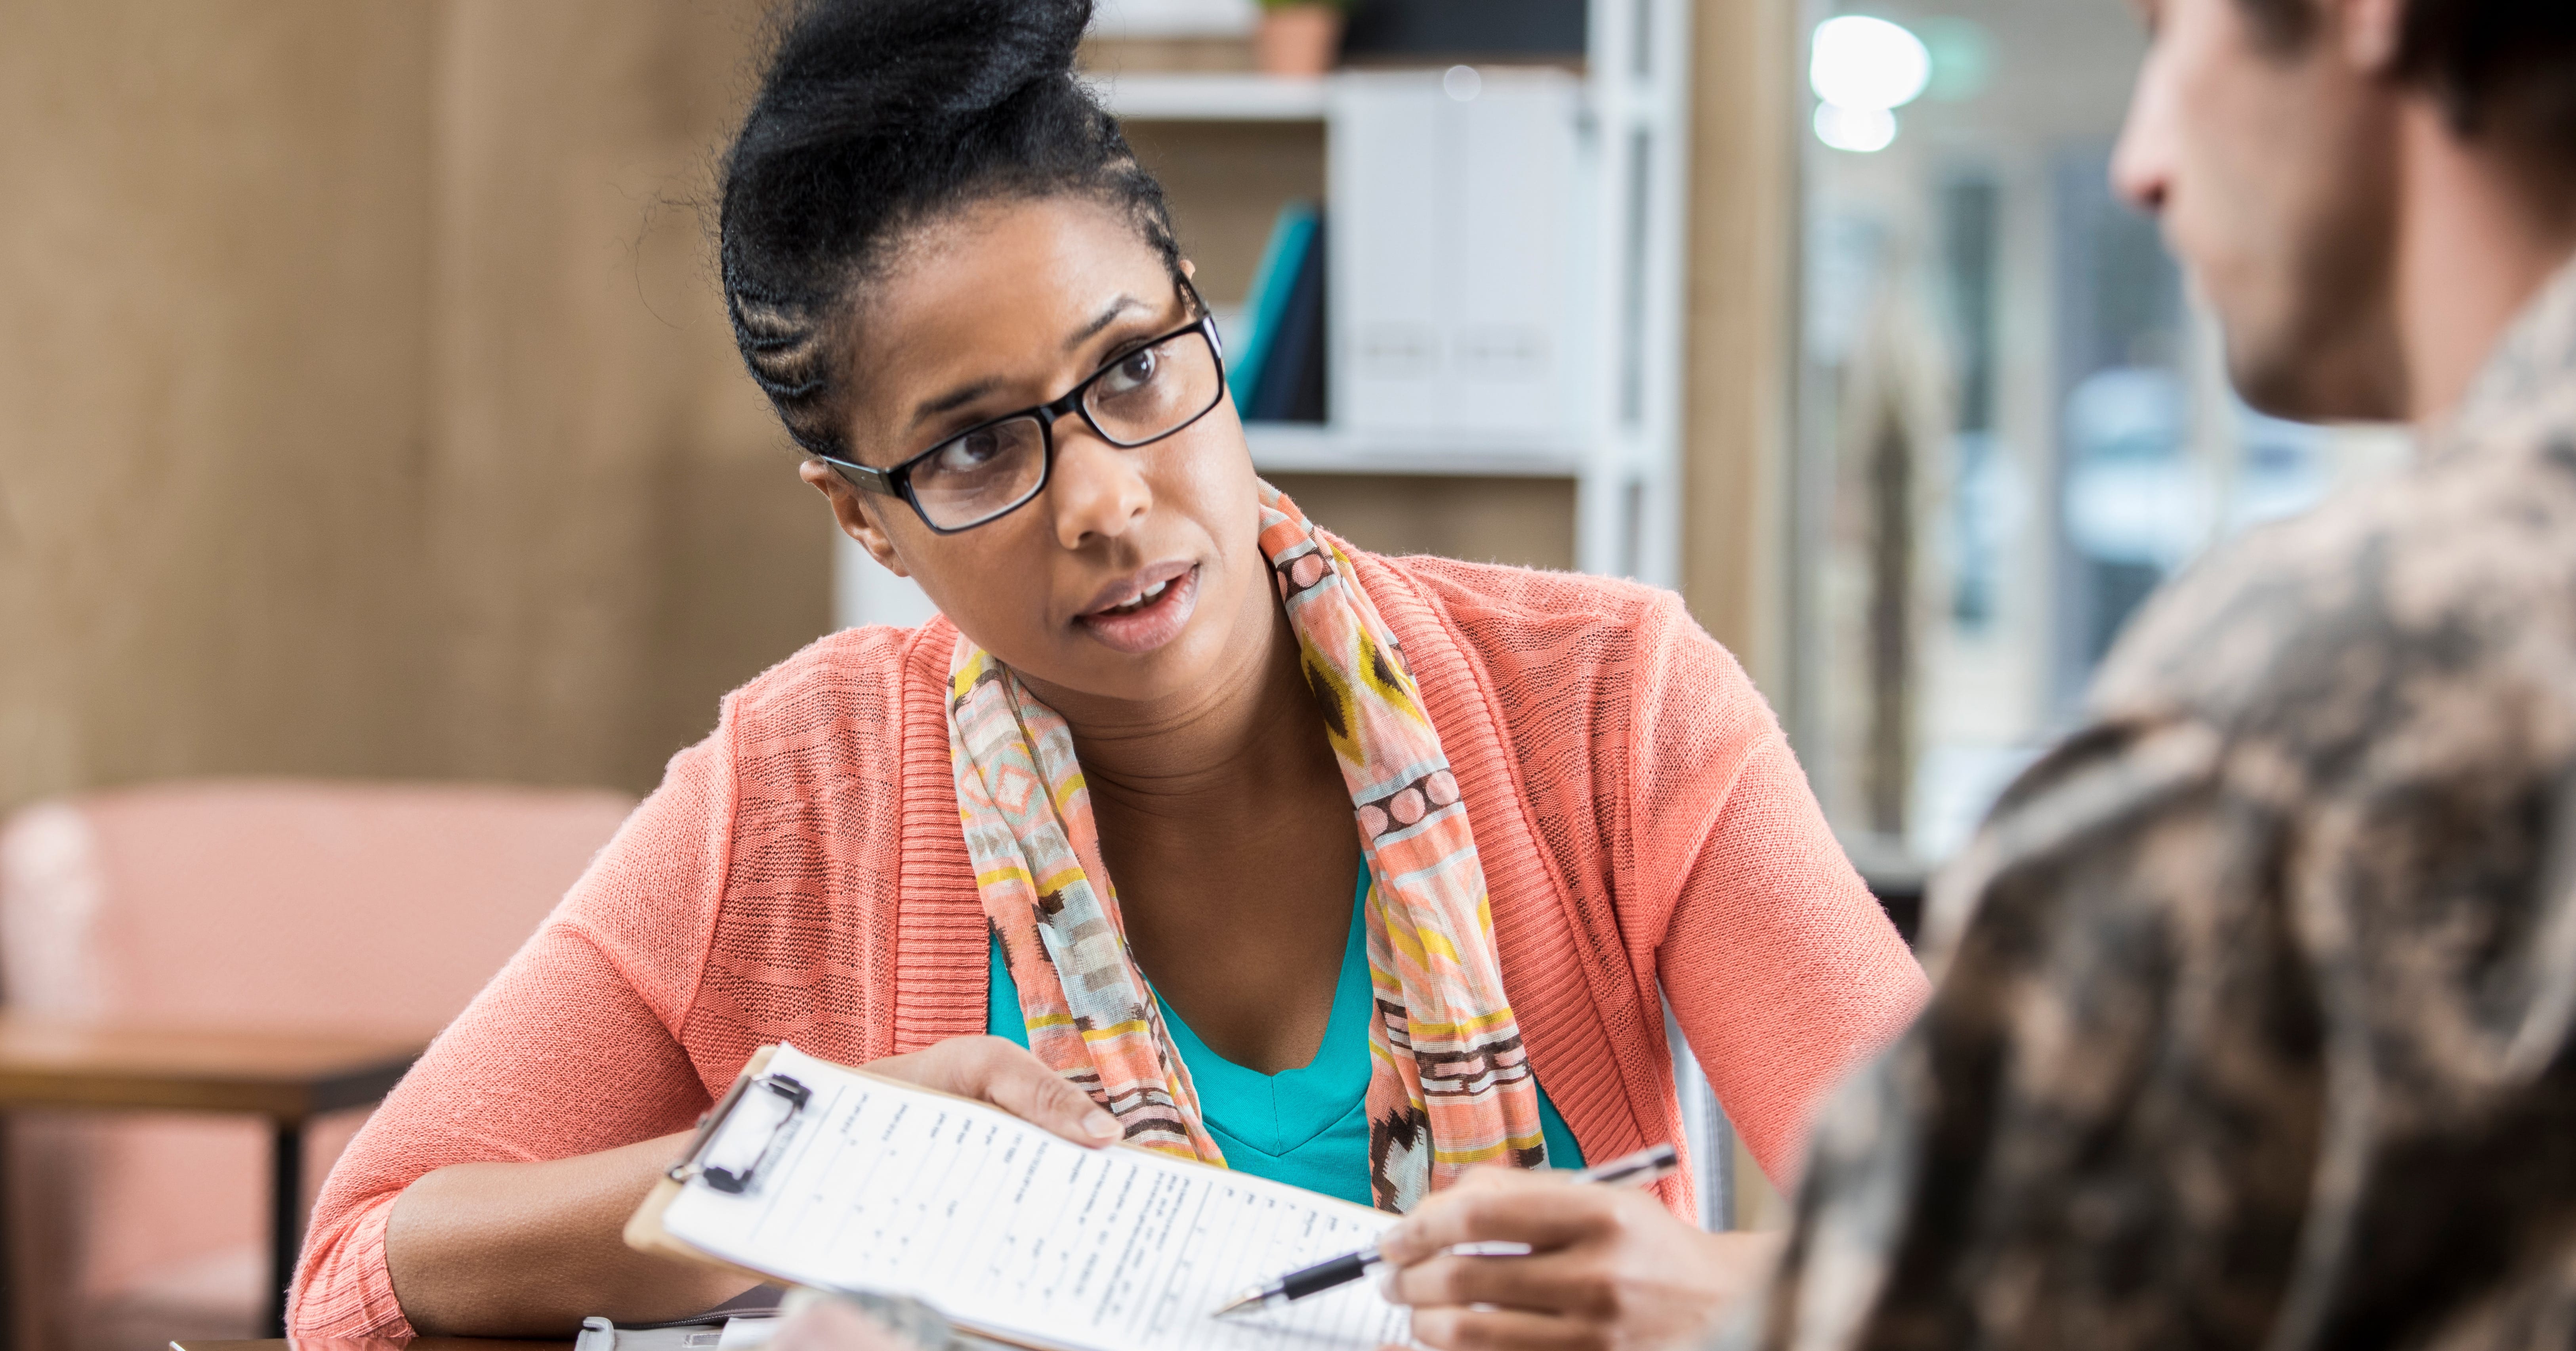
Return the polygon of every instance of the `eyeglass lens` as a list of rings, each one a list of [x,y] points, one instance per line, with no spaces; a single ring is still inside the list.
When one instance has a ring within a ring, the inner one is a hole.
[[[942,529],[958,529],[981,523],[1023,504],[1042,487],[1046,470],[1046,434],[1035,416],[1022,416],[979,427],[937,447],[913,464],[908,474],[912,497],[928,523]],[[1123,447],[1139,446],[1170,434],[1212,408],[1223,395],[1218,363],[1206,335],[1194,330],[1126,354],[1101,372],[1084,391],[1083,409],[1105,438]]]

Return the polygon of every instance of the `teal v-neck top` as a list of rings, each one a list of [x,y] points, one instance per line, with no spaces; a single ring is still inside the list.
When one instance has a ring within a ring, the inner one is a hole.
[[[1160,1005],[1167,1027],[1198,1091],[1204,1120],[1231,1168],[1369,1206],[1369,1128],[1364,1105],[1370,1072],[1367,1022],[1372,1006],[1362,910],[1369,875],[1363,867],[1324,1039],[1310,1064],[1271,1076],[1242,1066],[1213,1052],[1168,1004]],[[1029,1043],[1016,987],[996,936],[991,943],[987,1031],[1026,1047]],[[1552,1167],[1583,1167],[1581,1150],[1542,1086],[1538,1094],[1542,1132]]]

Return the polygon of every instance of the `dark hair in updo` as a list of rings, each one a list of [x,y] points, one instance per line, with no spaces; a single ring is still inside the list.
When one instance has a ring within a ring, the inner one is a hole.
[[[846,459],[846,341],[863,287],[880,273],[905,233],[956,208],[992,200],[1081,194],[1123,211],[1178,279],[1179,255],[1161,187],[1134,158],[1115,121],[1074,78],[1074,52],[1091,16],[1091,0],[792,0],[780,14],[761,89],[722,165],[719,263],[739,351],[797,443],[810,453]]]

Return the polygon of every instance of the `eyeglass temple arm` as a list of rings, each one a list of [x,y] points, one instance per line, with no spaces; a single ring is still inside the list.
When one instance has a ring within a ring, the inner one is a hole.
[[[846,480],[863,489],[887,496],[902,496],[901,491],[893,476],[885,471],[834,457],[817,455],[818,459],[831,466]]]

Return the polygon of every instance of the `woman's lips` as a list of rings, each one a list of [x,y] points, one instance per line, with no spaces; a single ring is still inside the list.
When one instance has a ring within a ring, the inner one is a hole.
[[[1097,639],[1116,650],[1131,654],[1147,653],[1177,638],[1194,611],[1200,569],[1195,564],[1163,585],[1162,592],[1132,609],[1103,609],[1080,615],[1076,621]]]

